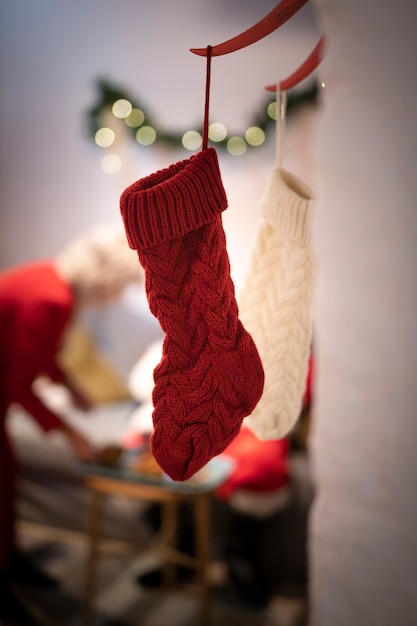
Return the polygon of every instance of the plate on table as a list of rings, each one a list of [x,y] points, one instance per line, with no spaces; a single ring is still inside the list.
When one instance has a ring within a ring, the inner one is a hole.
[[[103,476],[129,482],[139,482],[164,486],[170,490],[184,493],[201,492],[214,490],[226,480],[235,466],[234,460],[227,456],[222,454],[213,458],[189,479],[185,481],[176,481],[167,476],[158,465],[149,450],[128,450],[115,445],[110,445],[103,448],[99,453],[98,461],[94,464],[81,464],[83,474]]]

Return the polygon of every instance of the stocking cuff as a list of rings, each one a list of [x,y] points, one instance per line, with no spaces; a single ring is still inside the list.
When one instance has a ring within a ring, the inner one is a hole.
[[[278,168],[272,171],[266,191],[260,202],[263,217],[269,223],[284,237],[302,244],[308,244],[310,237],[310,227],[312,207],[312,193],[308,186],[295,176],[284,170]]]
[[[211,147],[194,155],[190,158],[176,163],[165,169],[160,170],[134,183],[123,192],[120,201],[120,206],[129,245],[132,249],[141,250],[175,239],[210,222],[220,213],[227,208],[227,200],[220,173],[216,151]]]

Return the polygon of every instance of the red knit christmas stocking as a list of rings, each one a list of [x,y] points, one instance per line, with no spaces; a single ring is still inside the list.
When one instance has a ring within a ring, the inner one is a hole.
[[[154,430],[151,440],[152,451],[161,468],[174,480],[187,480],[213,457],[221,453],[239,432],[243,418],[251,413],[262,395],[264,375],[260,358],[252,339],[239,320],[221,216],[227,205],[215,150],[210,148],[138,181],[125,190],[121,197],[121,211],[130,247],[137,250],[140,262],[145,270],[145,285],[150,310],[157,318],[165,334],[162,360],[154,370],[153,411]]]

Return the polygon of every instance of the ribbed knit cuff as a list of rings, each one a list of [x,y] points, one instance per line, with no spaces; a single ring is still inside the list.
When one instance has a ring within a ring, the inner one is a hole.
[[[312,192],[302,181],[292,174],[282,169],[277,168],[272,171],[265,193],[260,202],[260,206],[264,219],[274,227],[284,237],[300,243],[307,244],[310,239],[310,227],[312,208]]]
[[[211,147],[194,155],[190,158],[179,162],[139,180],[127,188],[123,193],[120,200],[120,208],[129,245],[132,249],[141,250],[175,239],[210,222],[220,213],[227,208],[227,200],[220,173],[216,151]]]

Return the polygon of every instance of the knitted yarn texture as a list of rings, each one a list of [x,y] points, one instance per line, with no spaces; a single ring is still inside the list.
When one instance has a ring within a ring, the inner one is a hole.
[[[243,288],[238,298],[241,319],[256,343],[265,371],[265,382],[263,394],[255,409],[245,422],[260,439],[277,439],[286,436],[295,424],[300,414],[307,376],[312,336],[313,261],[310,243],[310,227],[312,207],[312,196],[309,188],[293,175],[277,167],[272,171],[264,194],[260,202],[262,217],[255,239]]]
[[[129,245],[136,250],[145,272],[145,287],[150,310],[157,318],[164,333],[162,360],[154,369],[153,414],[154,431],[151,437],[152,453],[164,472],[174,480],[187,480],[212,458],[221,453],[239,432],[243,419],[253,411],[262,394],[264,379],[263,367],[254,342],[239,319],[221,215],[228,205],[220,174],[216,151],[210,148],[136,182],[125,190],[121,197],[120,206]]]

